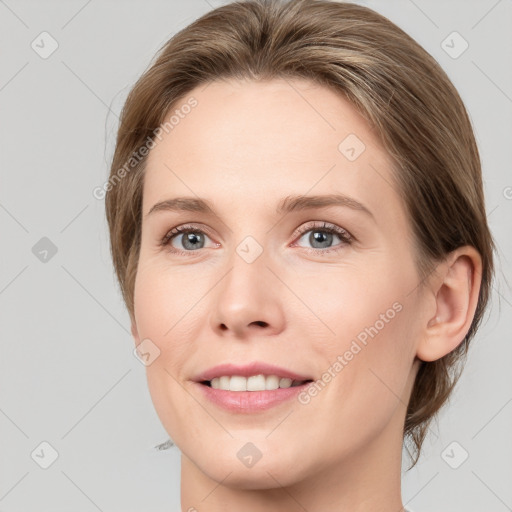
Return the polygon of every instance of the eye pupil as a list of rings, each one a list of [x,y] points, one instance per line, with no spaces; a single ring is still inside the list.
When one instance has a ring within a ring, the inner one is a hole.
[[[198,246],[197,242],[200,241],[200,235],[197,234],[199,233],[194,233],[190,232],[192,233],[185,233],[184,236],[184,241],[183,246],[188,249],[197,249],[198,247]],[[188,244],[192,244],[189,247]]]
[[[323,231],[312,231],[311,236],[311,241],[312,245],[314,243],[327,244],[327,248],[331,242],[332,244],[332,239],[333,235],[334,234]],[[319,247],[322,248],[324,247]]]

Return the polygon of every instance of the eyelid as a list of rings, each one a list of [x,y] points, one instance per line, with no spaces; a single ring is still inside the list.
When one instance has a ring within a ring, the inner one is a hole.
[[[352,241],[356,239],[345,229],[335,224],[325,221],[309,221],[299,227],[292,235],[294,239],[306,233],[315,229],[328,231],[330,231],[338,235],[343,240]]]
[[[204,233],[210,237],[212,237],[211,230],[207,226],[200,223],[185,223],[187,224],[182,224],[168,230],[162,239],[160,240],[159,245],[165,246],[169,244],[172,238],[184,233],[196,231]],[[192,252],[191,250],[186,252]]]

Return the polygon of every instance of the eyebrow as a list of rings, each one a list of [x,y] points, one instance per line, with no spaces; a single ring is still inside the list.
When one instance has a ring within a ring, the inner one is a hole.
[[[287,196],[280,201],[276,208],[277,215],[317,208],[323,208],[331,206],[340,206],[347,207],[354,210],[363,212],[373,218],[372,212],[365,206],[355,199],[343,194],[330,194],[326,195],[305,196],[303,195],[295,196]],[[154,204],[145,217],[147,218],[150,214],[160,211],[189,212],[193,212],[214,215],[215,213],[212,203],[204,199],[192,197],[178,197],[169,199]]]

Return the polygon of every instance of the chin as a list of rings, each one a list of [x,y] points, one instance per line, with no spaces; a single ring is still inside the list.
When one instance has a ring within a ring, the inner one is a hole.
[[[248,460],[244,463],[244,457],[250,450],[243,451],[244,443],[239,440],[231,440],[236,447],[232,450],[229,446],[217,444],[214,450],[197,450],[198,446],[194,446],[194,457],[187,456],[198,469],[211,479],[227,487],[237,489],[256,490],[278,488],[294,484],[306,477],[306,469],[303,461],[298,465],[296,454],[290,453],[289,459],[285,457],[280,450],[273,448],[268,449],[268,442],[266,448],[261,450],[261,457],[256,462]]]

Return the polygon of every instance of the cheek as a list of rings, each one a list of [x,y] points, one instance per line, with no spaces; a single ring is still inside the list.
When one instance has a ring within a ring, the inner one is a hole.
[[[372,279],[353,273],[345,279],[331,280],[323,289],[323,294],[316,292],[308,297],[308,302],[318,315],[329,328],[325,336],[314,336],[311,331],[312,348],[311,361],[323,361],[323,368],[316,368],[322,373],[321,380],[334,383],[325,385],[329,402],[344,404],[341,408],[332,408],[340,418],[341,424],[351,424],[346,415],[361,413],[360,420],[370,410],[374,411],[376,417],[390,414],[406,398],[402,398],[414,357],[414,315],[415,307],[412,296],[407,296],[411,288],[406,282],[403,275],[401,281],[390,276],[391,272],[382,271],[378,279]]]
[[[350,348],[351,342],[356,341],[364,349],[373,339],[377,349],[385,345],[403,316],[404,287],[398,286],[388,278],[389,269],[381,267],[378,278],[374,276],[371,270],[350,267],[338,269],[325,275],[322,280],[317,276],[303,275],[295,288],[299,296],[304,299],[308,306],[309,313],[300,308],[302,319],[292,310],[287,311],[296,324],[300,324],[307,315],[310,335],[314,334],[311,330],[314,324],[317,329],[317,340],[324,353],[342,353]]]
[[[171,375],[177,379],[180,377],[180,364],[187,356],[187,352],[190,348],[190,340],[183,336],[183,332],[192,316],[187,315],[187,311],[191,309],[190,303],[190,293],[183,291],[179,275],[175,273],[170,273],[160,268],[160,264],[152,267],[145,266],[143,271],[137,275],[134,291],[134,297],[135,317],[140,340],[149,339],[157,347],[159,354],[154,363],[146,367],[148,380],[167,382],[174,386]],[[152,393],[156,387],[152,386]]]
[[[148,336],[152,335],[159,339],[165,339],[171,336],[173,331],[180,328],[180,324],[188,321],[187,311],[193,312],[193,306],[198,300],[202,292],[197,286],[200,280],[185,269],[167,267],[165,263],[150,261],[139,267],[134,290],[135,314],[139,333]]]
[[[159,355],[154,365],[146,367],[147,374],[152,383],[151,392],[157,392],[159,387],[165,388],[164,392],[174,397],[182,394],[179,382],[190,379],[190,361],[197,357],[198,349],[197,340],[201,337],[199,333],[206,324],[206,318],[213,306],[207,292],[213,289],[219,275],[204,266],[168,265],[163,257],[151,261],[145,259],[145,264],[141,265],[142,270],[137,276],[134,291],[135,317],[140,339],[148,338],[158,347]]]
[[[332,351],[329,358],[332,362],[341,355],[341,369],[336,378],[336,382],[331,391],[329,400],[343,405],[332,409],[340,426],[346,425],[358,429],[363,424],[367,424],[367,433],[373,432],[384,427],[398,408],[404,408],[408,398],[406,387],[414,356],[414,345],[409,328],[411,308],[407,305],[397,301],[391,305],[386,303],[366,304],[366,309],[361,311],[357,323],[352,320],[346,322],[346,334],[340,338],[337,349]]]
[[[158,263],[151,267],[147,264],[144,271],[137,275],[134,292],[135,316],[140,339],[150,339],[159,350],[159,355],[146,369],[148,389],[156,412],[171,438],[180,445],[187,439],[195,425],[191,426],[188,418],[197,405],[184,390],[182,386],[184,377],[184,362],[190,360],[194,350],[194,344],[186,333],[192,323],[197,323],[193,306],[198,300],[195,296],[194,288],[190,286],[190,281],[178,273],[165,269]]]

